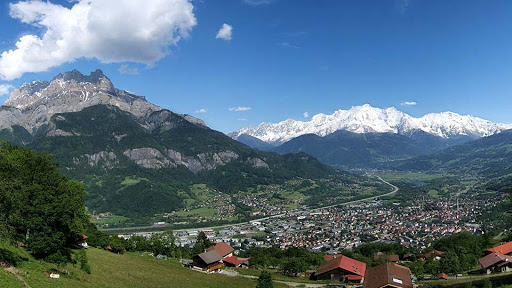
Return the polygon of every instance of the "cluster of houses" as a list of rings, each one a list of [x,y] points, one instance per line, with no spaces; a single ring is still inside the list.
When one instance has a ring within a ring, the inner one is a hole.
[[[366,264],[341,254],[335,255],[324,255],[325,262],[319,266],[313,277],[319,280],[337,281],[358,284],[363,283],[363,288],[380,288],[384,287],[409,288],[413,288],[412,275],[410,269],[391,261],[375,267],[367,269]],[[389,255],[391,260],[398,260],[398,255]]]
[[[484,273],[489,274],[495,272],[507,272],[512,271],[512,241],[484,250],[486,256],[482,257],[478,261]]]

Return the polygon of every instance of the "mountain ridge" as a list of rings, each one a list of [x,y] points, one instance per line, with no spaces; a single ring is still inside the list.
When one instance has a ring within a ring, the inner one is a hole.
[[[340,109],[329,115],[321,113],[313,116],[310,121],[301,121],[290,119],[276,123],[262,123],[257,126],[244,127],[227,135],[237,140],[243,133],[270,144],[277,146],[299,136],[307,134],[314,134],[320,136],[325,136],[340,130],[344,130],[355,133],[393,133],[407,136],[419,130],[442,138],[450,138],[460,136],[465,136],[474,139],[495,134],[508,129],[512,129],[512,124],[502,124],[468,115],[461,115],[452,112],[430,113],[418,118],[413,117],[393,107],[384,109],[376,108],[368,104],[344,110]]]

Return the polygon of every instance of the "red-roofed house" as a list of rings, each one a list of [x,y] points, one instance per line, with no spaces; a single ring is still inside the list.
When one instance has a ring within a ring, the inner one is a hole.
[[[412,288],[413,286],[411,276],[411,272],[409,268],[393,263],[388,263],[368,269],[367,275],[364,280],[363,288]]]
[[[208,248],[207,251],[215,250],[222,258],[228,257],[232,256],[232,253],[234,250],[230,245],[224,242],[222,242],[215,244],[215,245]]]
[[[320,280],[341,281],[344,282],[348,281],[352,282],[361,283],[364,278],[366,270],[366,264],[362,262],[353,259],[346,256],[341,255],[341,256],[323,263],[324,264],[320,265],[315,274],[317,279]]]
[[[492,248],[486,249],[485,252],[486,254],[490,254],[495,253],[505,255],[512,255],[512,241],[494,247]]]

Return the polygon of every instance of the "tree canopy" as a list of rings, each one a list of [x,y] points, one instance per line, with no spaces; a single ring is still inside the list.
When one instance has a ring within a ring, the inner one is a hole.
[[[57,262],[68,261],[70,256],[69,249],[75,245],[83,232],[88,222],[84,201],[86,193],[81,183],[69,180],[58,172],[58,164],[48,155],[5,143],[0,143],[0,237],[16,244],[22,244],[37,258]]]

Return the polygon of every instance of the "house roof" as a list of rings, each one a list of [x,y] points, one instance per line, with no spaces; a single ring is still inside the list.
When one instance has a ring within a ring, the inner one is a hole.
[[[208,248],[207,251],[215,250],[220,255],[223,257],[233,252],[234,250],[230,245],[224,242],[222,242],[215,244],[215,245]]]
[[[359,281],[363,279],[363,276],[350,274],[351,275],[348,275],[347,279],[350,281]]]
[[[428,259],[429,258],[433,257],[434,256],[442,256],[445,252],[437,250],[433,250],[429,252],[425,254],[424,253],[424,258]]]
[[[504,254],[491,253],[479,259],[478,262],[482,268],[482,269],[486,269],[500,263],[501,262],[507,262],[512,263],[512,258],[511,256],[503,255]]]
[[[246,261],[235,256],[231,256],[223,259],[223,262],[229,263],[233,265],[238,266],[245,262]]]
[[[448,275],[444,273],[440,273],[437,275],[437,279],[448,279]]]
[[[399,255],[389,255],[379,254],[375,254],[374,257],[374,261],[378,261],[382,260],[388,262],[398,262],[399,260]]]
[[[367,274],[364,280],[363,288],[380,288],[389,285],[396,287],[405,288],[412,288],[413,286],[410,269],[406,267],[393,263],[387,263],[369,269]]]
[[[366,264],[362,262],[353,259],[346,256],[340,255],[342,256],[330,260],[321,264],[317,270],[316,274],[319,275],[324,274],[335,269],[339,268],[351,274],[359,275],[364,277],[366,270]]]
[[[505,243],[485,250],[486,252],[491,253],[504,254],[504,255],[512,253],[512,241]]]
[[[222,260],[222,256],[220,256],[218,252],[214,250],[212,250],[196,255],[206,263],[206,264],[210,264]]]

